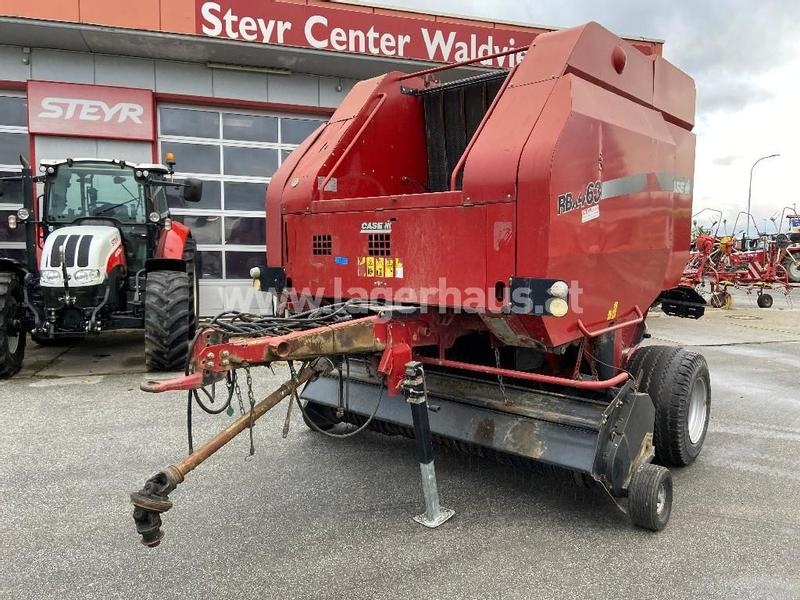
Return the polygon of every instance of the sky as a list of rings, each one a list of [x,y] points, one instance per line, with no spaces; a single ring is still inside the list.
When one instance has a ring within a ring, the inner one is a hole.
[[[752,214],[760,230],[776,231],[771,218],[780,221],[782,208],[800,204],[800,183],[793,180],[800,172],[800,1],[793,0],[648,0],[605,0],[601,2],[578,0],[368,0],[370,5],[400,8],[548,26],[571,27],[593,20],[621,35],[664,39],[664,56],[695,78],[698,96],[696,125],[697,145],[694,205],[695,215],[706,208],[722,210],[729,234],[744,228],[744,215],[733,232],[738,212],[746,210],[751,166],[761,156],[778,153],[782,156],[760,162],[753,172]],[[699,223],[709,224],[720,219],[708,210],[697,217]]]

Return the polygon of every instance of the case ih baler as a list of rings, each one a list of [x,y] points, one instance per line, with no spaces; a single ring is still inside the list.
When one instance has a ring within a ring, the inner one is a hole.
[[[268,186],[268,264],[254,273],[262,289],[284,292],[278,316],[222,315],[198,332],[184,378],[142,383],[145,391],[187,390],[210,413],[228,408],[238,388],[236,370],[288,360],[293,378],[257,405],[250,392],[251,410],[183,460],[162,470],[131,496],[137,528],[147,546],[160,543],[161,513],[173,506],[168,496],[188,473],[246,428],[284,398],[296,399],[310,428],[340,436],[338,423],[416,437],[427,510],[417,520],[434,527],[453,514],[438,505],[431,439],[483,455],[498,455],[520,464],[535,461],[574,472],[580,480],[597,482],[642,527],[659,531],[671,515],[672,481],[666,465],[688,465],[698,456],[704,441],[710,409],[710,378],[704,357],[677,347],[639,346],[646,334],[644,316],[657,300],[668,314],[698,318],[705,308],[701,297],[678,286],[689,251],[694,155],[694,85],[692,79],[660,57],[647,56],[594,22],[584,27],[540,35],[516,68],[440,84],[436,74],[450,66],[414,74],[392,73],[357,84],[333,116],[285,161]],[[211,403],[213,382],[227,383],[227,399]],[[301,306],[311,296],[316,307]]]

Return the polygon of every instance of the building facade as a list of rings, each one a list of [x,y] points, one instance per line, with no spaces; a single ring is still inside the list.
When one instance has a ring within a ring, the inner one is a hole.
[[[266,232],[264,194],[271,177],[284,158],[333,111],[356,81],[393,70],[412,71],[443,63],[482,57],[527,45],[546,28],[380,9],[359,4],[311,0],[145,0],[135,3],[118,3],[105,0],[1,0],[0,5],[0,176],[20,171],[19,154],[35,163],[44,159],[96,157],[161,163],[166,152],[176,153],[176,178],[195,177],[204,180],[204,197],[200,204],[171,207],[173,217],[191,226],[199,250],[201,311],[205,315],[240,306],[241,291],[249,285],[249,267],[263,261]],[[25,248],[22,231],[5,228],[6,217],[18,208],[19,193],[6,187],[0,199],[0,255],[22,258]],[[513,66],[525,54],[521,52],[466,68],[462,72]],[[645,53],[661,53],[660,42],[633,40]]]

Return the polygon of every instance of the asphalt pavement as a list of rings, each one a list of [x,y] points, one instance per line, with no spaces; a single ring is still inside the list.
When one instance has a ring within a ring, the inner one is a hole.
[[[797,380],[800,363],[800,313],[777,297],[775,309],[759,310],[744,297],[735,299],[735,310],[715,310],[699,321],[669,318],[657,313],[648,318],[653,343],[686,344],[707,356],[712,376],[712,417],[704,451],[692,467],[674,470],[675,502],[669,527],[657,534],[633,528],[608,498],[595,491],[479,458],[439,451],[436,464],[442,503],[456,510],[455,518],[434,531],[419,526],[410,518],[422,510],[419,474],[411,440],[370,433],[334,441],[309,431],[295,415],[288,437],[282,440],[283,403],[255,427],[256,454],[248,459],[249,440],[243,435],[194,472],[171,496],[176,506],[163,516],[166,536],[161,546],[151,550],[138,543],[127,495],[158,470],[182,457],[186,450],[185,397],[180,393],[149,395],[137,389],[143,375],[140,333],[111,334],[68,348],[31,348],[23,374],[0,384],[0,597],[23,600],[223,598],[248,599],[319,598],[388,599],[637,598],[800,599],[800,397]],[[256,394],[265,395],[286,378],[284,370],[255,369]],[[229,424],[231,417],[195,416],[195,436],[200,440]]]

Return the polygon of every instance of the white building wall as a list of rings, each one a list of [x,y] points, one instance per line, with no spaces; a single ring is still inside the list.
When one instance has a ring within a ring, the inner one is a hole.
[[[231,71],[208,68],[207,64],[135,58],[36,48],[25,54],[20,47],[0,45],[0,80],[23,81],[30,79],[143,88],[165,93],[240,100],[327,107],[336,107],[357,81],[350,79],[295,73],[284,75]]]

